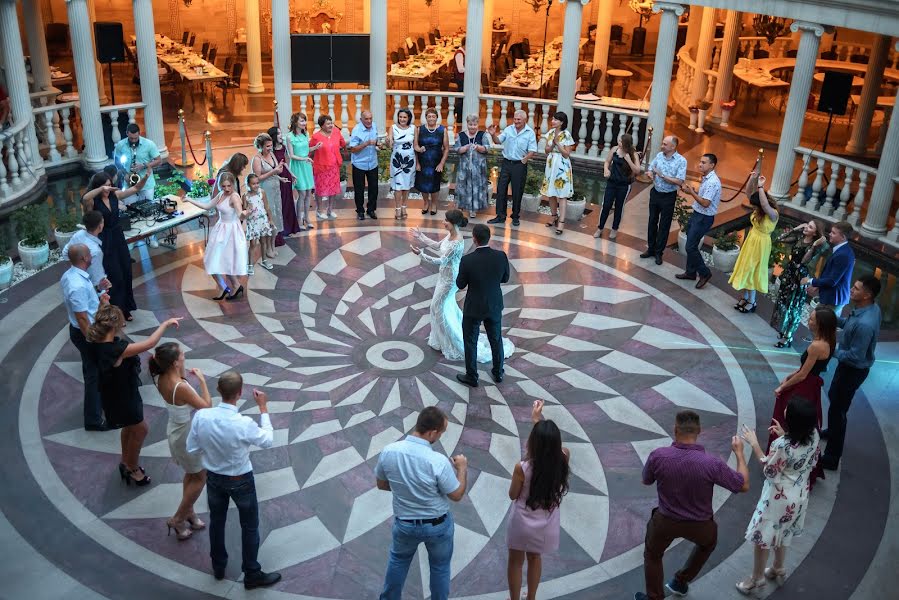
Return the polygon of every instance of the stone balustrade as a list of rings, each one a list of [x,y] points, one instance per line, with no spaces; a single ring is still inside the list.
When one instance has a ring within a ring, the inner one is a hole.
[[[29,140],[29,130],[33,124],[30,120],[23,120],[0,132],[0,179],[0,207],[13,202],[35,190],[40,183],[41,177],[37,172],[39,168],[35,161],[36,157],[32,156],[31,144]]]
[[[811,216],[831,222],[846,220],[857,227],[861,224],[862,210],[869,199],[877,169],[837,156],[797,146],[794,151],[802,166],[795,193],[789,203],[794,208]]]

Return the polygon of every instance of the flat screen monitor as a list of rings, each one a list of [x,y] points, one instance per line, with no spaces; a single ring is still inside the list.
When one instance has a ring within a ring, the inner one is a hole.
[[[332,34],[332,74],[334,83],[369,83],[370,79],[369,69],[370,47],[370,36],[357,34]]]
[[[291,39],[291,74],[293,83],[327,83],[331,81],[331,66],[330,62],[331,44],[330,35],[308,34],[292,34]]]

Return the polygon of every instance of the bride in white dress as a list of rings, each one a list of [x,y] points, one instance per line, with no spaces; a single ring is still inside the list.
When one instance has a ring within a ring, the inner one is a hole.
[[[442,352],[446,359],[453,361],[464,360],[464,348],[462,332],[462,311],[456,299],[456,294],[459,290],[455,283],[464,249],[465,243],[460,231],[469,222],[462,212],[456,208],[446,211],[444,224],[447,234],[440,242],[431,239],[415,227],[410,230],[412,237],[424,246],[412,245],[412,251],[426,262],[439,266],[438,278],[430,308],[431,327],[428,342],[429,346],[438,351]],[[477,362],[491,362],[492,356],[490,345],[485,333],[481,332],[478,339],[477,350]],[[508,338],[502,338],[504,357],[510,357],[514,351],[514,345]]]

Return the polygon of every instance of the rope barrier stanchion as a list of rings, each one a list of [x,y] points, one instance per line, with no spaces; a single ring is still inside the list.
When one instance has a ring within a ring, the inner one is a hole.
[[[273,126],[280,129],[278,109],[278,100],[273,100],[273,109],[274,113],[273,120]]]
[[[210,154],[208,152],[202,161],[197,158],[190,139],[188,131],[185,124],[184,131],[187,145],[190,150],[192,156],[197,166],[202,166],[206,163],[208,159]]]
[[[213,166],[211,158],[212,156],[212,148],[211,135],[212,135],[210,130],[206,130],[204,133],[206,157],[205,158],[208,168],[209,179],[213,179]]]
[[[180,168],[187,168],[192,166],[195,164],[187,159],[187,153],[186,132],[184,118],[184,109],[178,109],[178,117],[179,133],[181,148],[181,161],[174,164]]]
[[[721,200],[721,203],[726,203],[735,200],[744,190],[754,175],[757,177],[761,172],[762,164],[764,156],[764,149],[759,147],[757,158],[753,168],[738,190],[730,198]]]
[[[641,174],[635,178],[636,180],[642,183],[649,183],[653,180],[645,174],[649,164],[650,159],[648,155],[648,151],[651,146],[653,131],[653,126],[649,125],[647,128],[647,138],[643,148],[643,158],[641,166]]]

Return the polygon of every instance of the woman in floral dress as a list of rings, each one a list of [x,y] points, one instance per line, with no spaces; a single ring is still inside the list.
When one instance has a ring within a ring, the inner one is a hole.
[[[549,199],[553,219],[546,227],[556,227],[556,234],[560,235],[563,233],[568,199],[573,196],[573,188],[572,167],[570,159],[570,154],[576,144],[567,128],[568,124],[568,116],[563,112],[557,111],[553,116],[551,123],[552,128],[543,136],[546,142],[545,151],[547,156],[544,177],[540,192],[541,196],[545,199]]]
[[[485,130],[478,130],[478,116],[473,114],[466,117],[466,129],[460,133],[456,140],[454,147],[459,155],[459,161],[455,191],[456,207],[463,211],[468,211],[470,219],[475,219],[477,211],[485,209],[488,203],[489,184],[487,169],[487,153],[490,146],[489,137]]]
[[[407,203],[409,191],[414,185],[416,168],[416,159],[414,147],[415,130],[412,124],[414,118],[410,108],[400,108],[397,114],[397,123],[393,124],[388,135],[388,144],[392,149],[390,164],[390,186],[394,194],[395,210],[395,219],[399,220],[407,218]]]
[[[795,537],[802,534],[809,499],[809,478],[817,463],[820,453],[816,408],[809,402],[795,396],[788,404],[783,427],[777,422],[769,429],[780,437],[773,442],[766,456],[760,447],[755,432],[743,426],[742,436],[751,446],[754,454],[762,464],[765,478],[761,496],[746,531],[746,540],[754,544],[754,564],[752,576],[736,584],[737,590],[746,595],[766,584],[766,579],[775,579],[781,584],[785,577],[785,551]],[[774,561],[772,568],[766,568],[768,554],[774,549]]]

